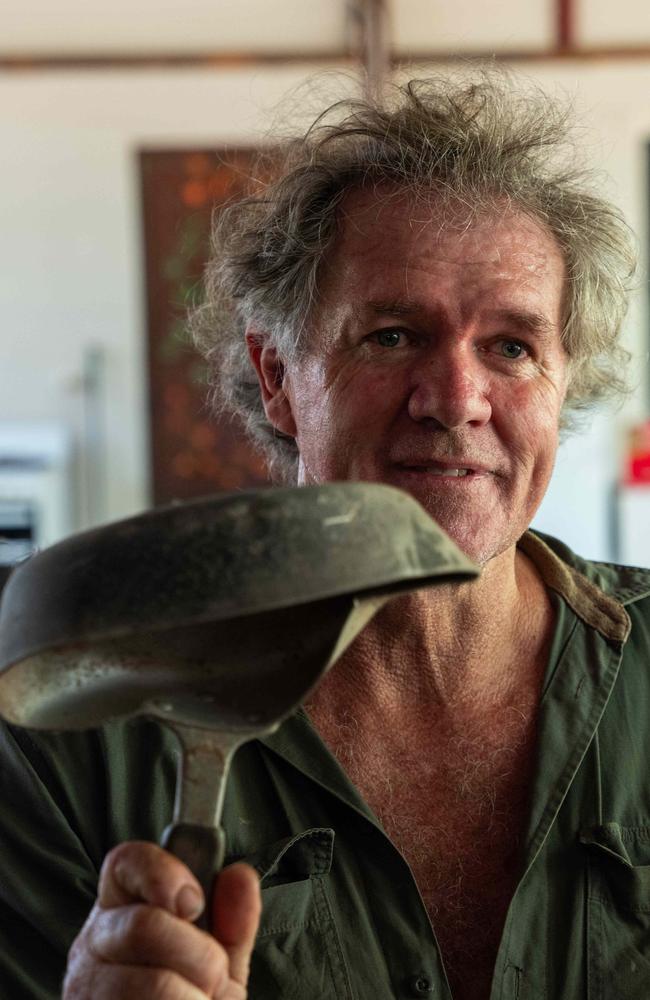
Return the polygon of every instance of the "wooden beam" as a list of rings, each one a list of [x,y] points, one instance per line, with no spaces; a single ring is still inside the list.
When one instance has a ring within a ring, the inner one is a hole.
[[[35,52],[14,54],[0,51],[0,70],[23,72],[37,71],[100,70],[188,68],[210,68],[220,70],[253,68],[266,65],[273,66],[300,63],[308,65],[340,63],[345,65],[358,64],[358,58],[346,53],[328,50],[305,53],[297,51],[257,52],[211,52],[111,53],[86,53],[59,55]]]
[[[346,52],[325,51],[308,53],[291,51],[268,53],[210,53],[124,54],[87,54],[56,56],[40,53],[3,53],[0,49],[0,72],[30,73],[83,70],[106,71],[131,69],[140,70],[175,69],[211,69],[216,71],[241,68],[272,67],[290,64],[302,64],[316,69],[318,65],[352,67],[359,66],[359,57]],[[432,52],[409,55],[393,53],[389,54],[389,65],[392,71],[410,66],[462,60],[483,60],[510,62],[541,62],[558,60],[582,62],[599,61],[650,60],[650,43],[643,45],[610,47],[606,46],[564,49],[451,52]]]
[[[396,69],[404,66],[467,60],[471,61],[524,62],[568,61],[582,62],[601,61],[650,60],[650,43],[642,45],[630,46],[595,46],[579,48],[563,49],[556,48],[535,50],[476,51],[447,53],[420,53],[407,57],[396,56],[391,59],[391,65]]]

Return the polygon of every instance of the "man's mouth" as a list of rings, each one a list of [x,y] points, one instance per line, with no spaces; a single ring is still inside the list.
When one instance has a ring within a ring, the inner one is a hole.
[[[398,465],[407,472],[443,477],[464,478],[485,474],[488,470],[484,466],[466,465],[462,462],[426,460],[421,462],[399,462]]]
[[[441,468],[438,466],[407,466],[406,468],[413,471],[422,472],[437,476],[467,477],[474,474],[474,470],[467,468]]]

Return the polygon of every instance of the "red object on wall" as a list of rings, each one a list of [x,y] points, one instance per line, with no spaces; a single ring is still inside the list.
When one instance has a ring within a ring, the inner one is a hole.
[[[625,481],[627,485],[644,484],[650,484],[650,419],[630,430],[628,446]]]

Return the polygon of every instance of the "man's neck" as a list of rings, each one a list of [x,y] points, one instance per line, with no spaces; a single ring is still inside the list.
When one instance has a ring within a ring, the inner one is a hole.
[[[545,588],[532,562],[514,547],[487,563],[480,578],[470,583],[441,585],[417,591],[391,601],[375,617],[332,670],[312,699],[312,704],[338,713],[353,700],[357,713],[379,720],[393,720],[407,714],[435,711],[439,714],[473,711],[487,712],[511,701],[523,687],[539,687],[552,630],[552,614]]]

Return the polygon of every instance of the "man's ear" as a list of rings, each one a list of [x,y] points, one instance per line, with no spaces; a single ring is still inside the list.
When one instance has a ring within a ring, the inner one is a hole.
[[[297,432],[290,400],[285,392],[285,369],[276,349],[270,342],[268,336],[249,329],[246,333],[246,343],[251,361],[256,371],[260,386],[261,396],[267,418],[274,428],[282,434],[295,438]]]

